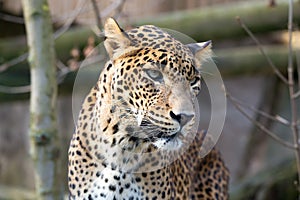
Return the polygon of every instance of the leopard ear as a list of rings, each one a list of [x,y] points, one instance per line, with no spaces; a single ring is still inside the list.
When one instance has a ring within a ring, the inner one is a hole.
[[[116,21],[112,18],[108,18],[105,23],[104,28],[105,40],[104,44],[107,52],[108,53],[110,58],[113,60],[120,56],[129,52],[133,48],[132,43],[132,42],[126,33],[120,27]]]
[[[212,48],[212,43],[209,39],[209,41],[198,43],[193,43],[185,45],[191,50],[191,51],[195,57],[198,62],[200,62],[200,64],[210,58],[212,55],[211,46]]]

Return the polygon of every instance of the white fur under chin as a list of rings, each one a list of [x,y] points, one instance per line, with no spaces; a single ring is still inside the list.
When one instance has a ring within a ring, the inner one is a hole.
[[[177,138],[171,139],[169,142],[168,139],[163,138],[161,139],[160,139],[154,142],[153,145],[157,147],[158,149],[165,150],[178,150],[182,145],[182,143],[180,139]]]

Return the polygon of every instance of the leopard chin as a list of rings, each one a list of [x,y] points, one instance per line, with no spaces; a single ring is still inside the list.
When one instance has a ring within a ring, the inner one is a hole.
[[[181,141],[178,135],[182,133],[177,133],[167,137],[162,137],[158,139],[154,142],[153,143],[154,146],[161,150],[167,150],[169,151],[176,150],[180,149],[183,143]]]

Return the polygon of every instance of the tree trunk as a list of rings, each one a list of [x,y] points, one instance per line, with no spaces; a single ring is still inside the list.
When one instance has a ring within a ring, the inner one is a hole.
[[[59,158],[58,160],[59,152],[56,113],[57,86],[56,79],[55,54],[54,47],[52,27],[48,4],[47,0],[22,0],[26,26],[27,38],[29,49],[29,56],[28,60],[30,65],[31,81],[30,114],[30,131],[31,155],[34,161],[35,173],[36,191],[38,199],[62,199],[62,194],[60,185],[58,180],[59,168]]]

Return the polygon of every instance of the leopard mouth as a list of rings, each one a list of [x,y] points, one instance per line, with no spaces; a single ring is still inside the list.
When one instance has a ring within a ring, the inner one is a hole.
[[[167,135],[166,133],[162,133],[158,134],[157,138],[162,139],[168,140],[167,141],[167,142],[172,140],[173,139],[180,133],[178,132],[173,133],[175,134]]]
[[[146,120],[144,119],[141,124],[141,129],[144,130],[147,136],[147,140],[151,142],[154,142],[158,140],[164,140],[168,142],[172,140],[178,136],[180,134],[180,130],[175,132],[169,132],[171,131],[166,129],[166,128],[158,126],[154,124],[149,120]]]
[[[175,139],[181,134],[180,132],[176,132],[172,134],[170,134],[163,132],[159,132],[157,135],[148,137],[147,140],[149,142],[154,143],[158,141],[164,141],[165,144],[169,142],[170,142]]]

